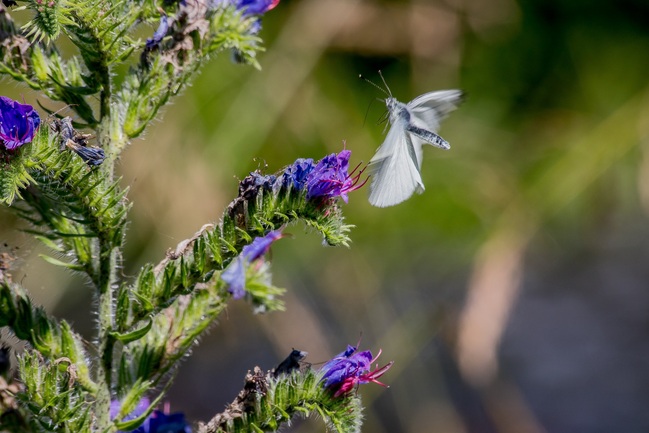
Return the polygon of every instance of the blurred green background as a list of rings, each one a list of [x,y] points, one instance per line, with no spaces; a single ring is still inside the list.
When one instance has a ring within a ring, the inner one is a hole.
[[[262,34],[268,50],[260,57],[261,72],[231,62],[227,53],[209,63],[198,78],[123,155],[119,168],[133,204],[123,274],[132,277],[145,262],[158,262],[166,251],[207,223],[216,221],[237,190],[237,180],[259,167],[272,173],[299,157],[318,158],[346,147],[353,151],[352,164],[369,160],[384,138],[382,93],[358,78],[359,73],[378,83],[381,70],[395,97],[404,102],[432,89],[461,88],[469,94],[466,102],[444,122],[440,134],[452,144],[449,153],[426,147],[422,174],[427,191],[394,208],[380,209],[369,206],[365,189],[352,193],[344,211],[353,229],[351,249],[321,247],[321,239],[301,225],[286,229],[295,236],[275,243],[272,254],[275,285],[287,287],[286,312],[255,317],[244,302],[235,302],[183,365],[169,396],[173,410],[185,411],[191,420],[206,420],[236,396],[247,370],[257,365],[271,369],[295,347],[309,352],[308,362],[320,363],[361,338],[361,348],[384,349],[380,362],[397,361],[383,379],[391,388],[367,385],[360,390],[368,408],[364,432],[518,433],[523,432],[649,432],[649,226],[646,213],[649,209],[649,3],[643,0],[602,1],[568,0],[449,0],[432,1],[284,0],[264,17]],[[55,314],[71,319],[87,338],[93,338],[92,294],[85,282],[47,264],[37,257],[44,249],[14,228],[25,226],[5,210],[1,214],[0,237],[20,258],[16,271],[39,303]],[[33,99],[30,91],[2,81],[3,95]],[[321,422],[308,419],[285,431],[325,431]]]

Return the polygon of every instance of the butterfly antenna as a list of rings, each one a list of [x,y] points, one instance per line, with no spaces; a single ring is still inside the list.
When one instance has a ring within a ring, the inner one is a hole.
[[[378,71],[380,78],[381,76],[382,81],[385,86],[387,90],[388,95],[391,97],[392,97],[392,94],[390,89],[381,71],[381,70]]]
[[[387,92],[386,89],[382,88],[370,80],[360,74],[359,73],[359,78],[362,79],[373,86],[378,89],[382,92],[389,96],[392,96],[388,88]]]
[[[371,102],[368,104],[364,118],[363,124],[363,128],[365,126],[366,122],[369,112],[370,109],[373,101],[369,101]]]

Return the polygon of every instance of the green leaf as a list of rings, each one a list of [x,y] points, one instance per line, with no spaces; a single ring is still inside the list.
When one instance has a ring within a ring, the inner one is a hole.
[[[52,257],[43,254],[39,254],[39,258],[40,257],[49,263],[58,266],[67,268],[73,270],[83,272],[85,268],[83,266],[62,261]]]
[[[127,333],[112,332],[111,335],[117,339],[125,344],[138,340],[145,336],[151,328],[153,323],[150,318],[145,325],[137,329]]]
[[[62,247],[52,240],[46,237],[47,236],[38,235],[34,235],[35,238],[40,241],[46,246],[55,251],[59,252],[63,252],[66,251]]]

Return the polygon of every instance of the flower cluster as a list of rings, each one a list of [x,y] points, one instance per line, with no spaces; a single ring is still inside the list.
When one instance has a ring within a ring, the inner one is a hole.
[[[380,355],[382,351],[374,358],[369,350],[360,352],[357,351],[357,347],[348,345],[347,349],[323,365],[320,371],[324,374],[321,380],[324,387],[330,390],[334,393],[334,398],[350,392],[357,385],[373,382],[385,387],[386,385],[376,380],[380,377],[392,366],[394,360],[380,368],[376,367],[375,371],[370,371],[372,365]]]
[[[347,193],[362,187],[366,182],[359,183],[364,170],[358,171],[360,164],[349,174],[349,159],[352,151],[344,150],[339,153],[326,156],[315,164],[312,159],[298,159],[283,172],[278,178],[279,187],[284,188],[290,187],[298,191],[306,190],[306,199],[329,198],[341,197],[347,204],[348,200]]]
[[[0,145],[8,150],[14,150],[23,145],[32,141],[40,124],[40,118],[38,114],[31,105],[20,103],[4,96],[0,96]]]
[[[282,234],[280,230],[270,231],[270,232],[262,237],[256,237],[252,243],[243,248],[241,254],[231,262],[222,274],[221,278],[227,285],[227,290],[232,294],[234,299],[241,299],[245,294],[246,272],[246,268],[263,257],[268,251],[273,242],[281,238]]]
[[[190,426],[186,421],[183,413],[177,413],[169,414],[164,411],[154,410],[137,429],[128,431],[134,433],[191,433],[192,431]],[[147,398],[143,398],[139,403],[133,412],[126,416],[122,421],[127,421],[132,420],[140,416],[148,409],[150,402]],[[118,414],[120,407],[120,401],[112,401],[110,409],[112,419]],[[121,431],[117,433],[128,433]]]

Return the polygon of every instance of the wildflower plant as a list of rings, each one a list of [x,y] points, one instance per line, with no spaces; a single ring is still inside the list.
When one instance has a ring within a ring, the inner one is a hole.
[[[25,91],[39,92],[40,113],[32,106],[0,95],[0,203],[30,224],[30,232],[53,252],[45,260],[86,277],[96,299],[97,332],[92,343],[84,341],[68,322],[56,319],[33,303],[23,286],[11,278],[6,256],[0,256],[0,326],[27,345],[23,352],[0,347],[0,430],[18,432],[190,432],[193,425],[181,414],[159,409],[183,357],[232,300],[245,299],[259,312],[283,310],[282,289],[273,286],[266,254],[288,225],[300,221],[321,233],[326,245],[348,245],[350,226],[344,222],[339,201],[363,184],[361,168],[349,172],[349,149],[317,160],[299,159],[273,175],[255,171],[240,182],[238,193],[216,224],[207,224],[156,263],[144,265],[134,279],[120,275],[128,214],[132,204],[127,199],[128,188],[115,175],[115,165],[125,147],[143,132],[163,107],[193,79],[200,68],[211,56],[233,53],[236,60],[259,68],[255,55],[261,50],[261,16],[277,5],[276,0],[27,0],[0,2],[0,74],[26,85]],[[301,366],[306,352],[297,351],[273,373],[254,368],[245,379],[243,390],[226,410],[192,429],[201,432],[257,432],[278,430],[295,415],[320,415],[333,432],[359,432],[362,417],[360,399],[353,390],[357,384],[374,382],[390,365],[371,372],[372,355],[352,348],[317,370]],[[76,54],[62,56],[58,44],[63,35],[75,46]],[[15,20],[15,10],[28,10],[32,19],[20,26]],[[70,116],[60,117],[52,100],[72,111]],[[139,26],[147,26],[150,36],[142,40],[135,36]],[[17,367],[8,368],[12,358],[17,358]]]

